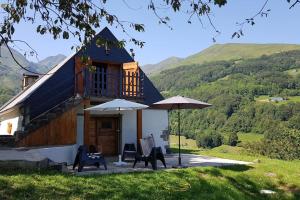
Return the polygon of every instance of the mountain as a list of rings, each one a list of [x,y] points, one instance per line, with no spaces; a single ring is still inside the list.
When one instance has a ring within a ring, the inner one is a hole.
[[[0,105],[1,105],[8,100],[13,96],[19,92],[21,88],[21,82],[23,73],[27,73],[26,71],[21,69],[16,63],[11,56],[9,51],[6,47],[2,46],[0,48],[1,55],[0,53]],[[54,66],[63,60],[65,56],[60,54],[55,56],[51,56],[42,60],[42,61],[36,63],[28,61],[25,56],[20,53],[15,49],[11,48],[11,50],[16,60],[23,66],[31,71],[39,72],[41,73],[45,73]]]
[[[198,64],[191,64],[169,69],[162,71],[158,74],[153,74],[150,78],[158,89],[167,97],[177,95],[181,95],[193,98],[213,104],[213,107],[201,110],[190,110],[182,111],[182,132],[186,137],[197,139],[202,133],[218,133],[225,134],[234,132],[268,134],[272,134],[279,130],[291,130],[295,129],[300,130],[300,72],[300,50],[291,50],[253,58],[240,58],[238,61],[234,59],[205,62]],[[172,113],[170,122],[171,128],[176,130],[176,113]],[[242,51],[235,55],[244,55]],[[272,96],[279,100],[272,101]],[[219,49],[215,54],[220,55],[218,52],[223,51]]]
[[[257,58],[263,55],[270,55],[276,53],[284,52],[294,50],[300,50],[300,45],[292,44],[253,44],[231,43],[226,44],[216,44],[200,52],[182,59],[177,60],[172,57],[170,58],[172,62],[168,63],[169,58],[159,63],[151,65],[146,65],[141,68],[146,69],[145,72],[153,75],[158,73],[163,70],[185,65],[199,64],[207,62],[225,60],[235,60],[251,58]]]
[[[154,72],[158,71],[162,69],[165,69],[174,65],[178,65],[176,64],[183,60],[182,58],[176,57],[171,57],[169,58],[168,58],[156,64],[150,64],[142,66],[143,71],[147,74],[150,74]]]
[[[66,58],[66,56],[61,54],[59,54],[55,56],[50,56],[42,60],[37,63],[40,68],[45,72],[49,71],[51,69],[56,65]]]

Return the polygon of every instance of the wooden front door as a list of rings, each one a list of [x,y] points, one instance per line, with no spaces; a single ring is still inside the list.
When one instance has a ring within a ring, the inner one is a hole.
[[[96,118],[96,141],[97,149],[103,153],[105,155],[110,155],[108,156],[117,155],[118,151],[118,140],[119,140],[117,132],[117,122],[118,122],[117,118],[110,117],[107,117],[103,118]]]

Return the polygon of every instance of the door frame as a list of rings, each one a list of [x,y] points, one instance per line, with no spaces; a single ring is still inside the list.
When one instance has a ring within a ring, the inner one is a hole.
[[[96,126],[95,132],[96,138],[96,145],[98,140],[97,133],[97,128],[98,130],[97,123],[97,119],[106,118],[115,118],[116,120],[116,137],[117,145],[116,143],[117,151],[117,155],[121,154],[122,150],[121,148],[122,142],[122,115],[116,114],[110,114],[104,115],[106,114],[100,114],[102,115],[95,114],[90,116],[92,120],[95,120]],[[119,134],[118,132],[118,125],[119,127]]]

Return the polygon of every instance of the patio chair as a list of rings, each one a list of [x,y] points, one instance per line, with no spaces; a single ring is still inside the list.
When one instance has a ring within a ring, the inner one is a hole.
[[[137,152],[135,146],[135,144],[131,143],[133,144],[128,144],[128,143],[124,145],[124,147],[122,155],[122,161],[125,161],[128,157],[133,159],[134,161],[135,157],[135,156]]]
[[[102,154],[100,153],[90,153],[87,151],[87,147],[84,145],[83,145],[79,147],[77,152],[73,166],[73,171],[78,164],[78,172],[80,172],[83,170],[84,166],[88,166],[95,165],[98,169],[100,166],[100,164],[104,165],[105,170],[107,170],[107,167],[106,162]],[[91,146],[90,149],[92,149]]]
[[[160,160],[163,164],[166,169],[166,165],[163,153],[161,147],[155,147],[155,143],[152,133],[150,137],[147,137],[140,140],[141,152],[136,154],[134,163],[133,168],[135,167],[136,163],[140,161],[144,161],[145,163],[145,167],[147,167],[149,162],[151,163],[153,169],[156,170],[157,168],[157,160]]]

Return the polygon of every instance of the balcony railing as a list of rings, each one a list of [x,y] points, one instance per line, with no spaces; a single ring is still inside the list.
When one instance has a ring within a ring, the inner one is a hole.
[[[98,68],[93,72],[88,69],[84,69],[82,72],[82,81],[79,81],[80,73],[76,77],[76,85],[77,91],[84,90],[80,92],[82,92],[84,97],[98,97],[121,98],[144,98],[144,74],[140,69],[136,72],[132,72],[121,70],[117,72],[110,72],[105,68]],[[82,86],[79,85],[82,84]]]

